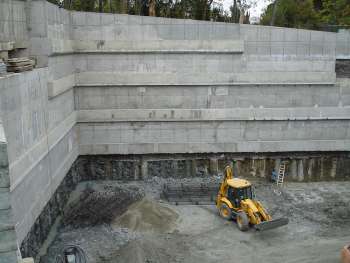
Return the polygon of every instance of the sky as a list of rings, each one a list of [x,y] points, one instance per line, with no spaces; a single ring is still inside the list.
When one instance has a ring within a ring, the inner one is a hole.
[[[260,17],[261,14],[266,7],[269,3],[271,1],[267,0],[257,0],[257,4],[256,7],[250,9],[251,18],[252,17]],[[223,0],[223,5],[225,10],[229,10],[229,7],[233,4],[233,0]]]

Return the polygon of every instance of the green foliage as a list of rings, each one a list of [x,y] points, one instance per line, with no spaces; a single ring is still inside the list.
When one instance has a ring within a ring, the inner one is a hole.
[[[312,29],[317,29],[324,28],[328,25],[350,25],[350,0],[277,0],[276,10],[275,14],[274,25],[277,26]],[[263,14],[262,14],[260,22],[263,25],[270,25],[273,15],[274,2],[268,6]]]
[[[233,4],[230,8],[231,14],[231,18],[232,22],[237,23],[239,22],[240,12],[238,5],[237,0],[234,0],[233,3]]]
[[[216,0],[217,2],[212,2],[215,0],[156,0],[156,15],[161,17],[182,18],[188,18],[200,20],[208,20],[232,22],[238,22],[239,18],[239,11],[237,5],[234,9],[232,6],[231,11],[234,10],[233,16],[223,10],[221,0]],[[100,12],[98,11],[113,13],[125,13],[135,15],[148,15],[149,0],[48,0],[48,1],[58,5],[60,5],[67,9],[81,11],[89,11]],[[235,4],[238,0],[234,0]]]
[[[348,0],[323,0],[322,3],[322,8],[319,13],[319,15],[320,21],[326,24],[337,25],[350,25],[350,1]]]
[[[308,28],[312,28],[316,26],[318,22],[318,17],[313,5],[313,0],[279,0],[276,7],[275,20],[274,25],[279,26],[285,27]],[[266,11],[262,14],[260,23],[264,25],[269,25],[272,18],[273,12],[273,3],[267,7]]]

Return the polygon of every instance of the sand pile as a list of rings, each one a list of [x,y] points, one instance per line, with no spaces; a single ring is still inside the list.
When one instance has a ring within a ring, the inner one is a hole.
[[[172,230],[178,217],[177,213],[171,209],[162,205],[155,201],[145,198],[131,205],[125,213],[115,219],[112,224],[113,227],[120,228],[120,227],[127,228],[134,231],[145,232],[156,232],[161,233],[166,232]]]

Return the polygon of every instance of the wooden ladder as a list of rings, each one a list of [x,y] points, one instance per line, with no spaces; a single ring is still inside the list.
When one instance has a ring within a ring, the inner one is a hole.
[[[279,170],[276,182],[277,186],[282,186],[284,181],[285,171],[286,167],[286,163],[285,162],[281,162],[280,167],[279,165]]]

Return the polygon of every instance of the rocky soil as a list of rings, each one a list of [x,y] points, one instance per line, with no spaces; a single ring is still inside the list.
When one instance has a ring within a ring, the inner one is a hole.
[[[341,248],[350,241],[350,182],[287,183],[282,189],[263,181],[254,182],[257,199],[261,200],[274,218],[287,217],[291,220],[287,226],[264,232],[255,232],[253,229],[244,233],[239,231],[234,221],[226,221],[219,217],[214,205],[195,206],[191,205],[171,205],[159,199],[160,189],[164,183],[216,183],[220,178],[197,178],[180,180],[153,178],[147,181],[137,181],[128,183],[108,182],[92,182],[80,184],[77,191],[72,195],[71,200],[61,224],[41,262],[54,262],[55,255],[67,244],[76,244],[83,248],[91,263],[150,262],[199,262],[203,263],[216,262],[243,262],[247,263],[266,262],[276,262],[338,263]]]

